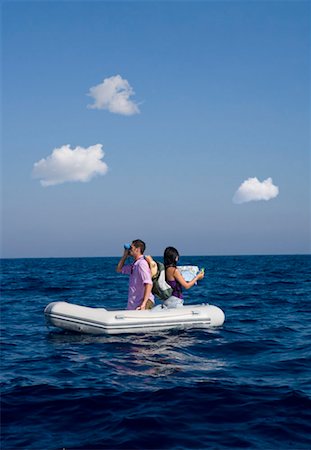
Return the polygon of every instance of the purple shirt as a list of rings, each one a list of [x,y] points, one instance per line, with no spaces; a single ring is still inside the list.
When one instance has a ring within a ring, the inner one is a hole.
[[[148,262],[142,256],[132,264],[123,266],[121,273],[130,275],[129,282],[128,300],[127,309],[131,310],[135,310],[139,306],[140,306],[144,298],[145,284],[152,284],[151,274]],[[154,303],[154,297],[152,293],[150,293],[149,297]]]
[[[183,299],[182,291],[182,287],[180,283],[176,280],[172,280],[172,281],[167,280],[167,283],[172,287],[173,291],[171,295],[181,299]]]

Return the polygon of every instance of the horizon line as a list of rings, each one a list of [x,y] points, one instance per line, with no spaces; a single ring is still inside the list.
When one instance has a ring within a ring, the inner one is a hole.
[[[242,257],[265,256],[311,256],[311,251],[308,253],[256,253],[252,254],[248,253],[242,254],[233,254],[235,253],[229,254],[183,254],[181,258],[190,257],[221,257],[219,258],[228,257]],[[0,256],[0,260],[11,260],[34,259],[88,259],[121,258],[123,255],[111,255],[107,256],[38,256],[4,257]],[[153,255],[153,258],[163,258],[163,255]]]

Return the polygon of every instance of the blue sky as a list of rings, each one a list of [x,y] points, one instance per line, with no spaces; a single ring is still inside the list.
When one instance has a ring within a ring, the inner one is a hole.
[[[2,1],[2,257],[112,256],[120,254],[123,243],[139,237],[147,242],[147,253],[159,255],[167,245],[174,245],[185,255],[277,254],[310,253],[310,3],[306,1],[106,2],[26,2]]]

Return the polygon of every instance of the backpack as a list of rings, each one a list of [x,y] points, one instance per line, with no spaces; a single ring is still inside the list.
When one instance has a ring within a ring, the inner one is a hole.
[[[154,260],[149,256],[145,257],[149,265],[151,272],[153,285],[152,289],[152,293],[158,297],[162,300],[168,299],[172,294],[173,290],[171,286],[166,282],[165,275],[165,267],[163,263]]]
[[[160,262],[156,262],[157,266],[157,272],[152,279],[153,282],[152,293],[158,297],[162,300],[165,300],[169,298],[172,294],[173,290],[171,286],[166,282],[165,275],[165,268],[164,264]]]

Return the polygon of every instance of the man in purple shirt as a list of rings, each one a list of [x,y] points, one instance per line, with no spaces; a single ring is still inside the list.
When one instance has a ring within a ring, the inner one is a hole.
[[[128,300],[127,309],[133,310],[138,309],[142,310],[151,309],[154,305],[154,297],[151,292],[152,288],[152,282],[150,269],[148,264],[143,255],[145,248],[145,243],[138,239],[132,242],[130,249],[126,249],[117,266],[116,271],[119,273],[130,275],[129,282]],[[133,264],[125,265],[125,261],[131,255],[134,259]]]

